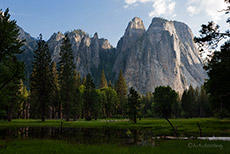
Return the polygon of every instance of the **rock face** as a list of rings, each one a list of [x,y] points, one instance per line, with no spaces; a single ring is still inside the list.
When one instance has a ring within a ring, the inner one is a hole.
[[[20,32],[19,39],[24,40],[25,40],[24,44],[26,44],[22,47],[22,51],[23,50],[25,51],[21,54],[17,55],[17,57],[20,61],[24,61],[25,65],[25,74],[26,74],[25,76],[28,80],[32,71],[32,64],[34,57],[33,59],[34,55],[34,51],[36,48],[37,42],[36,44],[36,39],[30,36],[30,34],[26,33],[21,27],[17,27],[19,28],[19,34]],[[28,85],[28,81],[26,84]]]
[[[113,48],[110,44],[107,39],[99,39],[97,33],[95,33],[93,37],[91,37],[85,32],[81,30],[74,30],[74,31],[66,33],[67,37],[70,39],[72,46],[73,51],[74,61],[75,62],[77,71],[80,72],[81,76],[85,76],[89,73],[92,73],[91,74],[100,68],[101,64],[101,53],[104,52],[108,52],[109,55],[111,50],[111,53]],[[60,50],[60,48],[62,44],[62,39],[66,36],[60,32],[56,33],[54,33],[48,41],[48,45],[50,49],[52,57],[52,60],[56,61],[56,63],[58,63],[60,55],[59,56]],[[99,78],[96,73],[96,75],[94,75],[95,81]]]
[[[124,36],[119,40],[117,47],[116,55],[116,59],[115,63],[113,67],[113,69],[116,73],[116,74],[115,78],[118,78],[119,72],[121,70],[125,71],[125,66],[127,57],[130,53],[129,54],[129,49],[133,47],[137,41],[139,39],[143,36],[145,32],[145,28],[143,22],[140,18],[136,17],[129,22],[129,23],[127,28],[126,28]]]
[[[72,46],[75,64],[78,72],[80,72],[81,76],[85,76],[90,72],[95,81],[98,85],[102,69],[104,69],[107,79],[113,82],[118,78],[119,71],[122,70],[126,79],[127,84],[129,88],[132,86],[143,94],[149,91],[152,93],[157,86],[170,86],[181,94],[190,84],[194,87],[202,85],[207,75],[203,68],[201,59],[199,57],[198,51],[193,41],[193,35],[189,27],[183,23],[175,21],[170,21],[160,18],[153,18],[151,24],[147,30],[146,30],[142,20],[136,16],[129,23],[124,34],[118,42],[117,48],[113,48],[106,39],[99,39],[96,32],[92,38],[85,32],[81,30],[76,30],[65,33],[70,39]],[[58,62],[60,50],[64,36],[65,35],[60,32],[53,34],[47,42],[51,52],[52,60]],[[28,67],[31,62],[33,54],[32,50],[35,50],[36,40],[22,30],[21,33],[21,39],[27,39],[26,44],[24,47],[26,51],[22,59],[24,59],[29,62]]]
[[[119,42],[117,47],[118,51],[117,59],[113,68],[115,72],[119,72],[117,66],[119,66],[123,71],[129,88],[132,86],[142,93],[144,93],[148,91],[152,92],[158,86],[164,85],[165,86],[169,85],[170,86],[181,94],[189,85],[196,87],[202,85],[207,75],[203,69],[201,60],[199,57],[198,51],[193,41],[193,36],[191,31],[189,27],[183,23],[178,22],[174,21],[168,21],[164,19],[160,18],[153,18],[152,22],[147,31],[144,31],[144,26],[132,26],[130,31],[130,24],[128,26],[124,35]],[[122,42],[131,42],[125,48]],[[128,38],[133,35],[137,38],[134,39],[126,40],[123,39],[130,39]],[[131,23],[138,19],[134,18]],[[129,35],[131,30],[134,34]],[[142,27],[141,33],[139,27]],[[140,33],[135,33],[138,31]],[[142,23],[141,21],[138,23]]]

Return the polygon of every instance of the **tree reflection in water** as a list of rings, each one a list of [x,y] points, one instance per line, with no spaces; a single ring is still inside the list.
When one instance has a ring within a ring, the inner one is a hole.
[[[134,129],[129,130],[127,129],[104,128],[79,128],[75,127],[69,128],[65,128],[59,127],[61,128],[53,127],[23,127],[19,128],[4,128],[0,129],[0,138],[3,139],[58,139],[67,141],[75,143],[86,144],[109,144],[132,145],[155,145],[153,138],[153,134],[151,130],[147,129],[140,130]]]

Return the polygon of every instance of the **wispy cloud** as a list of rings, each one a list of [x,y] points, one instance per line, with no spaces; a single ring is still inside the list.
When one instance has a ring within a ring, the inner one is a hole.
[[[187,10],[191,17],[192,16],[196,14],[199,14],[203,12],[209,17],[213,20],[216,21],[217,21],[221,20],[223,15],[224,15],[224,12],[219,12],[222,10],[226,7],[226,3],[225,5],[224,0],[192,0],[188,0],[187,3]]]
[[[187,8],[188,13],[189,11],[190,16],[192,16],[199,13],[197,12],[199,11],[197,11],[195,6],[189,5]]]
[[[135,7],[136,7],[140,4],[138,3],[145,3],[153,1],[154,0],[125,0],[126,6],[125,4],[124,8]]]
[[[176,3],[175,1],[171,0],[125,0],[126,6],[125,4],[124,8],[135,7],[137,7],[139,3],[152,3],[152,6],[153,10],[149,12],[149,16],[151,17],[158,16],[170,16],[175,17],[176,15],[175,11]]]
[[[154,1],[152,0],[125,0],[125,3],[129,5],[132,4],[139,2],[144,3]]]

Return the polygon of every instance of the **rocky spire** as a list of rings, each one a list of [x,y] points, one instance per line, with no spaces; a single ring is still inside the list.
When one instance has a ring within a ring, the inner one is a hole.
[[[145,32],[145,28],[142,20],[138,17],[134,17],[129,23],[125,31],[124,35],[119,41],[117,46],[118,50],[118,53],[122,52],[126,52],[124,51],[126,50],[136,42]]]
[[[98,33],[96,32],[93,37],[93,39],[98,39]]]
[[[137,37],[143,35],[144,31],[145,33],[145,28],[142,20],[140,20],[142,19],[138,17],[134,17],[129,23],[127,29],[126,27],[125,35],[123,36],[130,37]]]

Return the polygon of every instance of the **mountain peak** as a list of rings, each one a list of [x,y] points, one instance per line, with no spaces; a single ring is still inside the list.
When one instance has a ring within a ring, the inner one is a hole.
[[[79,36],[83,37],[85,36],[88,35],[84,30],[80,29],[76,29],[71,32],[77,35],[81,35]]]
[[[119,52],[122,51],[124,51],[135,43],[145,32],[145,28],[142,19],[138,17],[134,17],[128,24],[128,25],[123,36],[119,41],[116,48],[121,49]]]
[[[154,17],[152,20],[152,22],[167,22],[168,20],[161,17]]]
[[[138,17],[135,17],[129,22],[128,27],[128,28],[133,29],[138,29],[145,30],[145,29],[142,19]]]
[[[163,18],[158,17],[154,17],[156,18],[153,18],[151,23],[148,29],[148,31],[157,30],[163,29],[162,30],[165,28],[166,23],[169,23],[169,21]]]
[[[140,20],[142,19],[138,17],[134,17],[129,23],[127,28],[126,29],[126,34],[132,35],[130,34],[134,32],[135,34],[136,32],[141,33],[145,32],[145,27],[142,20]]]
[[[142,20],[140,20],[142,19],[138,17],[134,17],[129,23],[127,27],[125,32],[125,36],[132,37],[140,36],[141,35],[145,32],[145,28]]]
[[[54,40],[58,41],[64,38],[64,34],[59,31],[58,33],[53,33],[49,40]]]
[[[98,34],[99,33],[95,32],[93,38],[94,39],[98,39]]]

